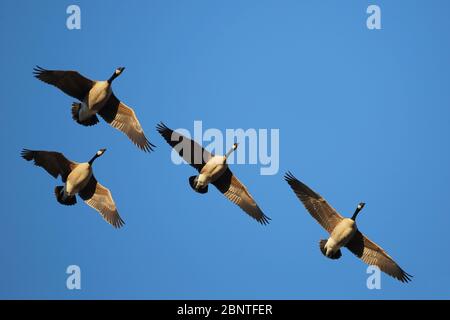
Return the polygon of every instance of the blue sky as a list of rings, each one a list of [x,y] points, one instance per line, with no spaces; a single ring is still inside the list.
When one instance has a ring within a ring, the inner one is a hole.
[[[447,201],[450,190],[449,146],[450,128],[449,1],[255,1],[5,1],[0,3],[0,22],[3,95],[0,160],[3,179],[0,192],[3,204],[0,238],[0,298],[113,298],[164,299],[168,298],[297,299],[325,298],[364,299],[449,298],[450,268],[448,229],[450,218]],[[164,121],[169,127],[193,129],[194,120],[202,120],[204,128],[280,129],[280,172],[273,176],[260,176],[260,165],[233,165],[232,170],[244,182],[272,222],[267,228],[259,225],[213,189],[205,196],[193,193],[186,179],[195,173],[189,166],[175,166],[170,159],[170,148],[154,129],[157,122]],[[366,289],[366,266],[346,250],[339,261],[326,260],[319,251],[318,241],[327,235],[301,205],[281,176],[288,170],[321,194],[344,215],[350,216],[359,201],[368,203],[357,221],[361,230],[388,251],[405,270],[415,276],[412,282],[406,285],[383,275],[381,291]],[[122,134],[103,123],[88,129],[72,121],[69,108],[73,99],[32,77],[32,68],[36,65],[51,69],[75,69],[93,79],[106,79],[118,65],[127,69],[113,84],[117,96],[134,108],[150,140],[158,146],[154,154],[141,153]],[[116,231],[80,200],[76,207],[63,207],[54,200],[53,187],[61,182],[19,158],[21,148],[59,150],[75,161],[87,161],[101,146],[109,149],[94,165],[98,181],[110,188],[126,226]],[[74,264],[81,266],[83,290],[66,290],[66,266]],[[378,4],[382,11],[382,30],[371,31],[366,28],[367,5]],[[71,31],[66,28],[66,9],[71,3],[81,6],[82,29]]]

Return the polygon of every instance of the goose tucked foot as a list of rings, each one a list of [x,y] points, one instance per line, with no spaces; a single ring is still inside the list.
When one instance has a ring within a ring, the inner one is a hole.
[[[85,126],[91,126],[97,124],[99,121],[96,115],[95,114],[92,116],[82,121],[80,121],[79,114],[81,107],[81,103],[75,103],[75,101],[72,105],[72,118],[78,123]]]
[[[77,201],[75,196],[65,196],[64,193],[64,186],[57,186],[54,191],[57,201],[61,204],[70,206],[71,205],[75,205]]]
[[[189,183],[193,190],[198,193],[202,194],[206,194],[208,191],[208,185],[207,185],[203,187],[199,186],[198,176],[192,176],[190,177],[189,178]]]
[[[324,239],[321,239],[319,245],[320,245],[320,249],[324,256],[326,256],[326,257],[334,260],[339,259],[342,255],[341,251],[340,249],[333,253],[332,251],[326,248],[326,243],[327,245],[328,240]],[[327,256],[327,251],[329,251],[328,254]]]

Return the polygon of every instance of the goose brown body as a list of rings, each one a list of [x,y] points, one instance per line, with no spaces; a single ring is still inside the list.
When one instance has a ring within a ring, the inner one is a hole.
[[[103,108],[109,99],[112,93],[111,84],[106,81],[96,81],[95,83],[81,103],[81,108],[79,112],[79,120],[82,122],[95,115]]]
[[[228,168],[228,164],[226,162],[226,157],[222,156],[213,156],[204,166],[201,170],[197,180],[197,184],[199,188],[205,187],[210,183],[217,181],[225,172]]]
[[[345,218],[340,222],[339,222],[333,230],[325,245],[326,254],[327,258],[332,256],[348,243],[356,232],[357,230],[356,223],[352,219]]]
[[[81,190],[85,188],[89,181],[92,175],[92,166],[88,163],[81,163],[77,165],[73,169],[68,176],[66,181],[64,190],[69,196],[73,196],[80,192]]]

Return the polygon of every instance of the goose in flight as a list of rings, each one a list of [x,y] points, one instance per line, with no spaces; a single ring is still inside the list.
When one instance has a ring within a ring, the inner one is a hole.
[[[211,183],[232,202],[236,204],[251,217],[264,225],[269,223],[270,218],[265,215],[258,206],[255,201],[246,188],[234,175],[229,168],[226,160],[237,147],[236,143],[224,156],[213,155],[194,141],[170,129],[162,123],[157,125],[158,131],[170,146],[176,150],[182,158],[199,172],[199,175],[189,177],[189,183],[193,190],[199,193],[204,194],[208,192],[208,185]]]
[[[345,247],[358,257],[368,264],[377,266],[380,270],[402,282],[409,282],[412,276],[407,273],[379,246],[370,240],[358,230],[355,221],[358,214],[363,208],[366,203],[359,203],[351,219],[342,217],[335,209],[330,206],[326,200],[307,186],[295,178],[289,171],[285,176],[285,179],[299,199],[312,216],[331,236],[326,240],[320,240],[320,251],[327,257],[331,259],[338,259],[342,256],[340,248]]]
[[[106,221],[116,228],[120,228],[124,225],[124,221],[120,217],[113,199],[110,190],[99,183],[94,176],[92,168],[93,162],[99,157],[103,155],[106,149],[100,149],[93,157],[90,161],[83,163],[78,163],[67,159],[62,153],[50,151],[36,151],[23,149],[21,156],[28,161],[34,160],[34,164],[43,168],[56,179],[60,175],[65,186],[57,186],[54,191],[57,201],[64,205],[73,205],[77,203],[76,194],[90,206],[99,212]]]
[[[99,122],[97,115],[98,114],[108,123],[113,127],[123,132],[137,147],[146,152],[152,151],[155,146],[148,141],[134,111],[124,103],[117,99],[112,90],[112,82],[124,71],[124,67],[117,68],[109,79],[105,81],[97,81],[86,78],[76,71],[47,70],[37,66],[33,71],[34,76],[38,79],[48,84],[55,86],[71,97],[78,99],[80,103],[73,102],[72,107],[72,117],[78,123],[85,126],[92,126]]]

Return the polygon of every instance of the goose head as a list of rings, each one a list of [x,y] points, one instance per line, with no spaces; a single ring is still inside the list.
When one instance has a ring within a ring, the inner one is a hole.
[[[364,208],[365,204],[366,203],[360,202],[362,203],[359,203],[352,217],[350,218],[355,221],[356,218],[360,211]]]
[[[91,165],[92,165],[95,160],[103,155],[106,150],[105,148],[98,150],[96,153],[88,163]]]
[[[115,70],[115,73],[118,77],[125,69],[125,67],[119,67]]]
[[[114,72],[110,78],[108,79],[108,83],[110,83],[111,84],[113,80],[119,76],[124,71],[125,67],[118,67]]]

